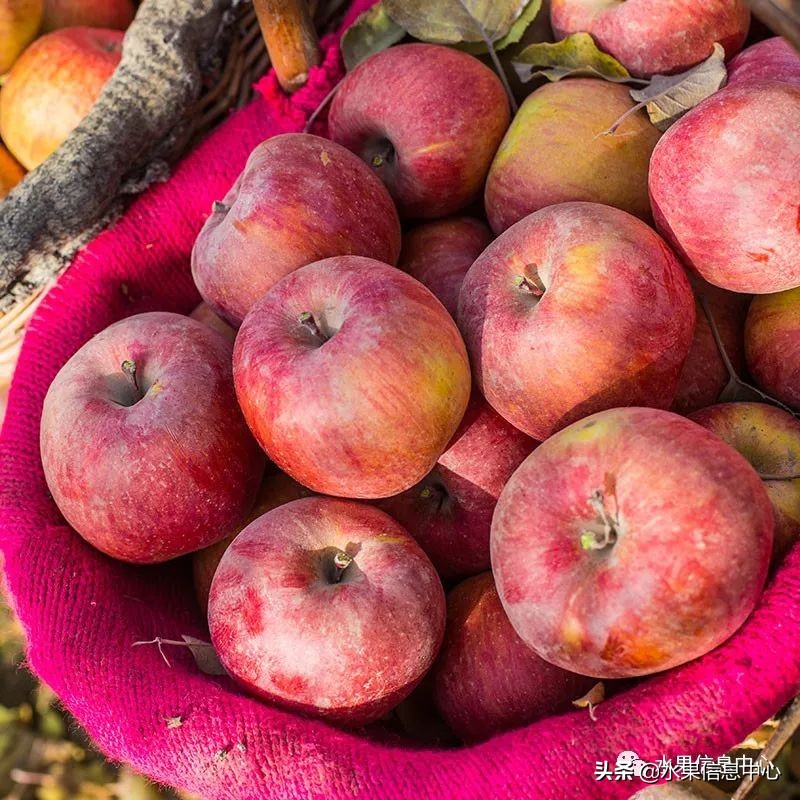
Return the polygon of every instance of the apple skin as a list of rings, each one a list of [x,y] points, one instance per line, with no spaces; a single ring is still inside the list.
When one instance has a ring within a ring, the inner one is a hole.
[[[734,402],[714,405],[693,414],[689,418],[710,430],[743,455],[763,479],[768,494],[772,503],[775,520],[773,563],[779,563],[800,535],[800,480],[785,479],[800,474],[800,421],[787,412],[777,407],[755,402]],[[771,480],[764,476],[775,476],[779,479]]]
[[[473,56],[444,46],[427,44],[406,44],[389,48],[365,60],[344,78],[331,104],[329,122],[330,137],[354,152],[371,165],[386,184],[402,215],[409,218],[439,218],[458,212],[480,193],[493,156],[510,122],[509,103],[501,82],[495,73]]]
[[[648,192],[648,167],[651,154],[661,135],[644,112],[633,114],[621,126],[616,136],[601,135],[634,106],[628,87],[599,80],[577,78],[544,85],[528,96],[518,111],[495,156],[486,182],[485,203],[488,219],[495,233],[500,233],[527,215],[546,206],[576,200],[602,203],[622,209],[645,220],[651,219]]]
[[[134,19],[135,9],[132,0],[44,0],[44,11],[41,30],[46,33],[58,29],[79,26],[125,30]]]
[[[778,81],[800,86],[800,55],[788,41],[781,37],[777,36],[756,43],[742,51],[729,63],[727,87],[774,81]]]
[[[192,562],[195,591],[200,607],[207,613],[208,599],[212,581],[218,565],[223,555],[237,535],[252,522],[266,512],[292,501],[311,495],[308,490],[281,472],[269,471],[264,477],[254,506],[249,515],[240,523],[223,539],[216,543],[194,553]]]
[[[476,381],[489,404],[511,424],[541,442],[557,430],[593,412],[617,406],[634,405],[670,406],[675,396],[679,375],[691,344],[695,320],[694,299],[682,266],[661,239],[643,222],[621,210],[597,204],[577,202],[546,207],[513,225],[485,250],[465,277],[459,301],[458,321],[467,344]]]
[[[745,323],[745,349],[748,368],[759,387],[771,396],[796,409],[800,409],[800,287],[792,290],[754,297],[750,305]]]
[[[0,0],[0,74],[7,73],[24,49],[35,39],[41,24],[43,12],[43,0]]]
[[[498,498],[505,484],[515,470],[538,444],[500,417],[475,390],[457,432],[431,472],[419,483],[401,494],[380,501],[378,505],[403,525],[414,536],[444,579],[462,578],[490,568],[489,539],[492,515]]]
[[[744,345],[744,324],[751,296],[726,291],[707,283],[695,275],[688,275],[696,296],[696,322],[692,344],[680,375],[677,392],[671,410],[685,415],[716,403],[729,382],[729,376],[713,334],[711,326],[700,304],[700,296],[705,298],[726,352],[737,374],[744,374],[745,368]]]
[[[22,180],[25,175],[25,170],[14,158],[5,147],[0,144],[0,199],[6,197],[11,190]]]
[[[255,695],[288,708],[345,725],[360,726],[379,719],[412,691],[432,664],[442,640],[445,621],[445,600],[442,585],[431,563],[410,535],[385,513],[368,505],[338,499],[313,497],[290,502],[263,515],[242,531],[223,556],[212,583],[209,605],[209,626],[212,642],[223,665],[233,678]],[[351,561],[335,580],[337,556]]]
[[[41,454],[47,484],[58,507],[71,526],[94,547],[115,558],[141,564],[159,563],[210,545],[234,528],[252,507],[264,468],[264,460],[237,407],[232,378],[230,342],[204,325],[178,314],[151,312],[123,319],[96,335],[73,355],[54,378],[44,401],[41,426]],[[137,388],[121,366],[127,359],[135,363]]]
[[[520,639],[508,619],[500,601],[491,571],[466,579],[447,594],[447,620],[443,644],[433,670],[434,701],[441,716],[459,738],[468,743],[484,740],[498,733],[524,725],[569,707],[570,703],[587,693],[596,680],[565,671],[543,660]]]
[[[705,654],[728,638],[754,609],[763,588],[771,556],[774,520],[770,499],[759,476],[742,456],[706,429],[679,415],[655,409],[621,408],[599,413],[576,423],[539,446],[510,479],[499,500],[492,525],[491,556],[498,593],[511,622],[520,637],[544,659],[567,670],[601,678],[635,677],[668,669]],[[604,515],[617,536],[604,544]]]
[[[474,261],[491,241],[492,235],[485,223],[470,217],[459,217],[440,220],[418,225],[404,235],[398,266],[425,285],[440,301],[454,318],[457,311],[458,298],[464,277]]]
[[[205,324],[223,335],[229,341],[233,343],[236,336],[236,331],[217,314],[211,308],[207,303],[201,301],[189,315],[189,317]]]
[[[31,171],[56,150],[89,112],[120,61],[123,35],[121,31],[80,27],[55,31],[36,40],[15,63],[0,93],[0,134],[9,150],[25,168]]]
[[[468,403],[472,383],[465,346],[455,324],[439,301],[422,284],[400,270],[368,258],[344,255],[310,264],[288,275],[255,305],[238,332],[234,352],[234,377],[239,403],[254,435],[277,466],[307,487],[324,494],[369,499],[392,496],[411,487],[429,473],[457,429]]]
[[[197,239],[192,254],[192,275],[203,299],[221,317],[237,329],[249,310],[277,281],[299,267],[331,256],[359,254],[395,265],[401,246],[400,224],[394,204],[384,186],[364,163],[343,147],[312,134],[292,133],[269,138],[254,149],[240,177],[206,222]]]
[[[800,179],[800,137],[787,136],[785,131],[800,129],[800,87],[780,82],[746,83],[718,91],[682,117],[662,137],[654,151],[650,166],[649,187],[655,221],[660,231],[689,265],[710,283],[736,292],[760,294],[785,290],[800,285],[800,233],[797,190]]]
[[[728,57],[738,52],[744,43],[749,29],[750,14],[745,0],[704,0],[700,3],[689,0],[574,0],[551,0],[551,23],[557,39],[582,31],[590,33],[600,49],[614,56],[635,76],[642,77],[683,71],[710,56],[715,42],[722,44]]]

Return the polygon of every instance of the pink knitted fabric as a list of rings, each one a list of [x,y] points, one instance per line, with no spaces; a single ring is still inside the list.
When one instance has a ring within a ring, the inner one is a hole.
[[[0,444],[0,541],[11,599],[28,635],[30,667],[55,691],[104,752],[161,782],[193,791],[206,800],[282,798],[425,800],[627,797],[638,787],[629,781],[597,783],[593,776],[596,760],[615,762],[618,752],[631,749],[647,760],[684,754],[722,754],[800,689],[800,548],[795,550],[773,580],[750,621],[722,647],[692,664],[638,684],[599,706],[595,723],[584,709],[546,720],[473,747],[445,751],[420,748],[382,735],[346,732],[278,710],[241,693],[228,678],[202,675],[184,649],[169,650],[170,668],[153,647],[132,648],[133,641],[188,634],[207,639],[207,629],[194,600],[188,560],[147,569],[114,562],[85,544],[64,522],[48,494],[40,464],[38,438],[42,401],[51,380],[68,357],[95,333],[121,317],[152,308],[187,312],[199,301],[189,273],[190,246],[214,200],[222,196],[242,168],[251,149],[267,136],[298,129],[341,74],[336,40],[327,41],[325,63],[315,70],[307,87],[290,99],[281,94],[272,76],[261,83],[262,97],[235,115],[177,168],[171,180],[148,191],[115,226],[92,241],[45,299],[30,326],[16,372]],[[168,717],[182,720],[178,727],[167,726]]]

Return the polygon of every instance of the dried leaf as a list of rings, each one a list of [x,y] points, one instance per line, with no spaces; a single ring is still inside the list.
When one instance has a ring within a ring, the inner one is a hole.
[[[181,727],[183,723],[183,718],[179,715],[165,718],[166,726],[169,729],[175,729]]]
[[[227,674],[211,644],[187,635],[182,635],[182,638],[190,650],[199,669],[204,673],[210,675],[223,675]]]
[[[394,22],[387,12],[383,3],[379,2],[368,10],[360,15],[350,27],[344,33],[341,43],[341,49],[345,65],[348,71],[353,69],[356,65],[368,57],[381,51],[400,41],[405,35],[405,31],[401,26]]]
[[[596,722],[594,711],[595,707],[604,701],[605,697],[605,688],[603,682],[598,682],[582,697],[572,702],[572,705],[577,708],[588,708],[591,719]]]
[[[423,41],[442,44],[457,44],[467,42],[484,42],[487,38],[492,42],[496,42],[509,34],[529,5],[529,0],[383,0],[383,5],[392,19],[414,37]]]
[[[612,82],[626,82],[631,80],[631,76],[623,65],[611,56],[601,51],[588,33],[575,33],[556,43],[534,43],[523,49],[511,63],[522,82],[527,82],[536,76],[541,75],[553,82],[566,77],[577,76],[599,77]]]
[[[542,6],[542,0],[529,0],[522,13],[506,35],[493,42],[495,51],[500,51],[520,41],[528,28],[537,17]],[[457,45],[458,48],[475,55],[482,55],[488,52],[488,48],[484,42],[468,42]]]
[[[722,87],[727,79],[724,48],[717,42],[711,55],[704,61],[686,72],[670,76],[655,75],[647,87],[629,92],[632,98],[641,105],[645,105],[651,121],[659,130],[664,131],[684,114]]]

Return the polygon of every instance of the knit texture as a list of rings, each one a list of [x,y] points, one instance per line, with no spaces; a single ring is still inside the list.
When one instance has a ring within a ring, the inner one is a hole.
[[[712,653],[687,666],[636,684],[599,706],[593,722],[586,710],[572,711],[465,749],[424,749],[380,732],[347,732],[279,710],[245,695],[227,678],[202,675],[185,649],[168,648],[169,666],[154,647],[132,647],[134,641],[187,634],[208,640],[207,628],[194,599],[189,560],[146,568],[117,563],[89,547],[65,524],[48,493],[39,456],[39,428],[43,397],[60,366],[91,336],[123,316],[154,309],[189,312],[199,300],[191,279],[189,261],[192,244],[214,200],[224,196],[254,146],[268,136],[302,129],[306,119],[339,78],[342,71],[336,36],[325,41],[325,59],[301,92],[286,98],[271,74],[259,86],[260,97],[230,119],[177,167],[172,178],[137,200],[121,220],[86,247],[42,303],[26,334],[0,440],[0,542],[11,600],[27,634],[29,665],[57,694],[109,758],[125,762],[158,781],[195,792],[206,800],[381,798],[385,800],[429,800],[628,797],[638,786],[630,781],[596,783],[593,775],[596,760],[615,762],[618,752],[631,749],[647,760],[686,754],[721,755],[787,701],[800,689],[800,550],[796,548],[771,582],[758,609],[736,635]],[[371,3],[364,0],[351,9],[350,17]]]

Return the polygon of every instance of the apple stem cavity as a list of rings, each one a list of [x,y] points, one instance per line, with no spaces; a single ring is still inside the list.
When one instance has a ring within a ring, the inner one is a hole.
[[[372,168],[379,169],[386,164],[390,164],[394,161],[395,155],[394,147],[388,139],[382,139],[378,144],[376,149],[372,154],[370,161]]]
[[[138,399],[142,399],[144,395],[142,392],[138,382],[137,371],[137,367],[135,361],[127,359],[122,362],[121,366],[122,372],[130,378],[134,388],[138,395]]]
[[[334,569],[332,576],[332,583],[340,583],[345,572],[352,562],[353,562],[354,558],[342,550],[337,550],[333,557],[332,561]]]
[[[425,500],[434,499],[436,503],[436,512],[441,511],[444,505],[447,495],[447,491],[440,485],[436,484],[434,485],[426,485],[420,492],[420,498]]]
[[[581,534],[580,540],[581,546],[584,550],[602,550],[613,546],[618,538],[619,521],[616,516],[612,516],[607,507],[604,492],[600,490],[594,490],[591,495],[589,502],[602,523],[602,531],[587,528]]]

